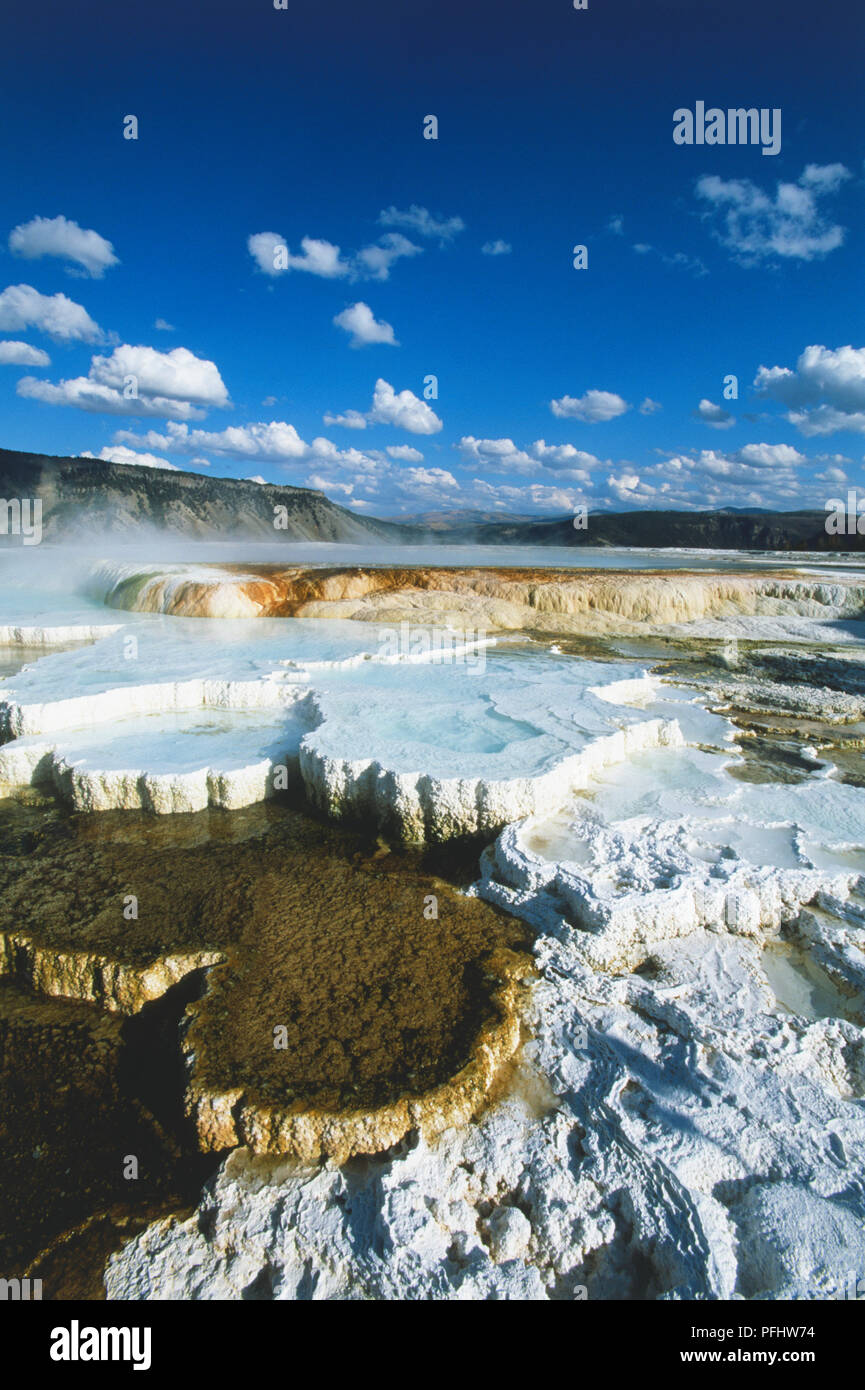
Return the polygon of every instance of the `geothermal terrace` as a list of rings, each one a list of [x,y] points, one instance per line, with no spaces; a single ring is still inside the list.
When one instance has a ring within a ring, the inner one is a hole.
[[[820,563],[748,568],[718,560],[714,570],[79,562],[72,584],[41,592],[13,574],[3,589],[0,777],[7,793],[51,807],[51,834],[22,835],[18,872],[29,885],[0,927],[0,976],[32,990],[136,1020],[186,982],[201,981],[182,1021],[183,1107],[203,1153],[229,1151],[192,1217],[156,1216],[111,1256],[105,1278],[109,1297],[242,1297],[265,1277],[273,1297],[292,1297],[312,1279],[318,1296],[573,1297],[590,1276],[597,1297],[823,1297],[862,1262],[865,1063],[865,582],[856,570]],[[56,916],[57,885],[78,883],[88,825],[100,825],[97,883],[77,889],[75,920]],[[155,896],[137,921],[119,915],[144,851]],[[291,1046],[274,1049],[273,1027],[285,1023]],[[162,880],[190,884],[173,905]],[[472,865],[457,884],[443,865]]]

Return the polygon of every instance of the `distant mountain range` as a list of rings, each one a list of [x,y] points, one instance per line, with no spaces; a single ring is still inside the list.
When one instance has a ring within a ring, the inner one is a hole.
[[[81,458],[57,457],[0,449],[0,499],[43,499],[43,538],[52,542],[101,537],[141,539],[154,530],[195,540],[241,539],[396,544],[435,543],[540,546],[618,546],[812,551],[865,551],[865,536],[828,535],[825,528],[826,512],[811,510],[780,512],[734,508],[697,512],[637,510],[613,514],[591,513],[586,529],[576,530],[571,516],[544,518],[477,511],[459,513],[421,512],[398,522],[357,515],[314,490]],[[0,534],[0,545],[13,540]]]
[[[528,520],[505,517],[486,524],[466,523],[456,514],[447,528],[439,526],[438,539],[454,543],[568,546],[621,546],[659,548],[699,548],[749,550],[836,551],[865,551],[865,536],[836,536],[825,532],[826,512],[813,510],[778,512],[726,508],[721,510],[684,512],[643,509],[619,513],[590,513],[586,529],[575,530],[572,516]]]

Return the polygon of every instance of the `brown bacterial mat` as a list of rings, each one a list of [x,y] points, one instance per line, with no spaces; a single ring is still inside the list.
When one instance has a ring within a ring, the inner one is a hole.
[[[98,1232],[110,1207],[112,1228],[120,1229],[123,1210],[159,1202],[159,1192],[192,1195],[183,1164],[196,1152],[196,1133],[182,1112],[181,1017],[190,1000],[198,1049],[194,1077],[199,1092],[241,1088],[254,1105],[286,1109],[368,1110],[440,1087],[471,1061],[476,1041],[500,1023],[502,978],[528,970],[529,933],[523,925],[437,876],[435,853],[390,848],[358,831],[332,827],[297,809],[272,803],[241,810],[154,818],[135,811],[75,816],[33,795],[29,801],[0,801],[0,975],[8,1004],[0,1124],[0,1164],[31,1191],[24,1210],[6,1203],[0,1247],[29,1258],[60,1237],[74,1226]],[[125,1154],[141,1154],[148,1181],[138,1185],[118,1180]],[[450,847],[448,862],[476,872],[478,847]],[[42,1171],[58,1196],[45,1207],[40,1196]],[[125,899],[136,896],[138,919],[124,917]],[[439,916],[423,915],[434,895]],[[58,1188],[58,1162],[66,1176]]]

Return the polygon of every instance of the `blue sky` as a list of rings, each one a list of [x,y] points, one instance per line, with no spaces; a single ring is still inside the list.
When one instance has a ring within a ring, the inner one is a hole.
[[[10,448],[105,457],[320,487],[337,502],[374,516],[463,507],[524,514],[658,507],[818,505],[865,481],[865,334],[863,330],[863,18],[854,3],[593,0],[580,12],[567,0],[509,5],[488,3],[264,3],[70,7],[49,3],[6,16],[0,74],[2,217],[0,224],[0,442]],[[673,111],[705,107],[781,109],[781,151],[765,156],[759,144],[676,145]],[[438,140],[423,139],[424,116],[438,117]],[[587,246],[588,268],[573,268],[573,246]],[[123,139],[125,116],[138,117],[138,139]],[[738,399],[722,397],[726,376],[737,376]],[[428,376],[437,377],[438,397],[423,398]]]

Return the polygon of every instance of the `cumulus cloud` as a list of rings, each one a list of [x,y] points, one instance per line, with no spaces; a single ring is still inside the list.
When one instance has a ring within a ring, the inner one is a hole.
[[[510,243],[501,239],[497,239],[492,241],[488,241],[483,244],[481,248],[482,254],[493,256],[498,256],[512,253],[512,247]]]
[[[736,452],[735,457],[746,463],[764,467],[784,466],[797,465],[807,461],[805,456],[792,446],[785,444],[770,445],[765,443],[746,445]]]
[[[413,496],[427,496],[431,490],[436,496],[441,489],[459,489],[459,483],[450,471],[437,467],[429,468],[411,467],[400,471],[395,480],[397,487],[402,491]]]
[[[349,274],[351,266],[340,258],[340,247],[330,242],[304,236],[301,241],[302,255],[291,254],[285,239],[275,232],[262,232],[249,236],[247,244],[248,250],[258,266],[266,275],[275,276],[294,270],[306,272],[324,278],[339,278]]]
[[[392,206],[380,212],[378,220],[381,225],[407,227],[424,237],[436,238],[442,243],[452,240],[455,235],[464,230],[465,224],[461,217],[455,216],[447,219],[436,218],[424,207],[414,204],[404,211]]]
[[[83,229],[74,221],[59,216],[52,219],[37,217],[14,228],[9,237],[9,249],[14,255],[28,259],[36,259],[46,256],[58,257],[72,263],[79,273],[100,279],[108,268],[119,263],[111,243],[95,231]]]
[[[845,412],[829,406],[821,406],[812,411],[792,412],[787,417],[806,437],[827,435],[844,430],[859,433],[865,433],[865,412]]]
[[[398,345],[394,335],[393,327],[388,322],[376,320],[372,311],[365,302],[359,301],[344,310],[333,318],[334,324],[351,334],[351,347],[355,348],[372,344]]]
[[[662,410],[662,405],[658,402],[647,396],[643,401],[639,407],[639,412],[644,415],[652,415]]]
[[[34,328],[59,341],[102,341],[102,331],[82,306],[60,293],[46,297],[28,284],[7,287],[0,295],[0,331],[19,332]]]
[[[325,413],[323,420],[326,425],[352,429],[365,429],[367,425],[367,418],[364,413],[353,410],[349,410],[340,414],[334,414],[330,412]]]
[[[737,504],[770,505],[787,505],[801,499],[803,486],[799,468],[809,460],[792,446],[784,444],[755,443],[730,452],[703,450],[690,455],[673,455],[653,470],[654,477],[664,481],[661,490],[691,506],[721,507],[734,498]]]
[[[318,490],[341,493],[349,497],[354,491],[354,483],[338,481],[315,474],[310,474],[307,480],[309,486]]]
[[[521,514],[553,515],[571,513],[586,502],[585,493],[579,489],[569,489],[539,482],[518,485],[492,484],[486,480],[474,478],[470,492],[464,499],[474,505],[485,505],[499,511]]]
[[[370,423],[381,423],[390,424],[414,434],[430,435],[439,432],[444,424],[427,403],[407,389],[398,392],[386,381],[380,378],[375,383],[372,407],[367,417]]]
[[[700,400],[699,404],[694,412],[694,416],[713,428],[720,429],[726,429],[735,424],[735,417],[723,407],[705,398]]]
[[[244,481],[247,481],[262,485],[267,485],[267,480],[260,475],[252,475],[245,478]]]
[[[443,428],[442,421],[428,405],[408,389],[397,393],[387,381],[380,378],[375,383],[373,399],[370,410],[366,413],[350,410],[337,414],[328,412],[323,418],[326,425],[354,429],[362,429],[378,423],[390,424],[412,433],[428,435],[436,433]]]
[[[12,340],[0,341],[0,364],[7,364],[23,366],[45,366],[50,365],[50,357],[45,351],[23,342]]]
[[[600,390],[588,390],[580,399],[565,395],[550,402],[551,411],[556,417],[577,419],[585,423],[594,423],[607,421],[622,415],[631,407],[619,394]]]
[[[211,432],[199,427],[192,428],[184,422],[169,421],[164,433],[151,429],[141,436],[123,429],[114,436],[116,442],[168,452],[194,455],[203,450],[220,457],[276,463],[292,467],[328,468],[351,473],[361,479],[370,479],[388,466],[383,456],[376,456],[353,449],[341,450],[327,438],[317,437],[310,442],[304,440],[293,425],[283,421],[255,422]]]
[[[805,436],[827,435],[843,429],[865,434],[865,348],[856,349],[849,345],[832,350],[821,345],[812,345],[805,348],[797,361],[795,370],[785,367],[759,367],[754,383],[757,394],[791,408],[786,417]]]
[[[18,395],[53,405],[66,405],[90,412],[125,415],[156,416],[177,420],[201,418],[205,412],[201,407],[225,407],[230,404],[228,393],[216,366],[212,361],[198,358],[185,348],[176,348],[165,354],[147,346],[120,345],[110,356],[93,356],[88,376],[53,383],[32,377],[21,378],[17,386]]]
[[[265,459],[278,462],[299,461],[312,457],[310,446],[302,440],[294,426],[285,422],[258,422],[240,426],[230,426],[220,431],[209,431],[198,428],[192,429],[185,423],[169,422],[165,435],[151,429],[142,437],[122,431],[115,437],[120,440],[172,452],[194,453],[201,449],[223,456]]]
[[[392,265],[399,260],[421,254],[423,248],[414,244],[403,234],[394,232],[383,235],[378,241],[363,248],[352,258],[343,258],[340,247],[328,241],[305,237],[301,241],[302,255],[292,254],[284,237],[274,232],[261,232],[250,236],[247,242],[248,250],[261,271],[273,278],[294,271],[304,271],[325,279],[345,278],[383,281],[388,279]]]
[[[419,450],[407,445],[387,446],[386,452],[390,458],[396,461],[411,463],[419,463],[423,461],[424,456]]]
[[[520,449],[510,438],[490,439],[479,439],[473,436],[463,436],[456,445],[465,461],[486,471],[514,473],[530,476],[548,470],[572,481],[588,482],[591,468],[602,466],[595,456],[568,445],[547,445],[544,440],[538,440],[526,450]]]
[[[423,249],[413,243],[403,235],[398,233],[390,233],[381,237],[378,242],[361,249],[357,254],[353,268],[354,278],[366,278],[384,281],[389,278],[390,269],[395,261],[421,254]]]
[[[174,326],[159,316],[154,323],[154,328],[159,331],[168,332],[174,332],[175,330]]]
[[[832,466],[815,476],[820,481],[834,483],[846,483],[848,480],[848,476],[845,470],[836,466]]]
[[[641,479],[640,475],[635,472],[626,472],[616,475],[610,475],[608,482],[608,487],[618,501],[630,505],[637,505],[651,501],[658,495],[658,489]]]
[[[177,471],[176,466],[165,459],[150,453],[141,453],[121,445],[103,446],[98,455],[88,451],[83,451],[79,456],[83,458],[96,459],[110,463],[142,466]]]
[[[812,164],[807,166],[796,183],[778,181],[774,197],[747,179],[725,180],[716,175],[706,175],[697,180],[696,195],[707,208],[706,216],[714,220],[715,235],[744,265],[754,265],[763,260],[775,258],[809,261],[822,258],[842,245],[846,233],[843,227],[828,220],[820,205],[820,200],[835,194],[851,175],[842,164],[820,166]]]

